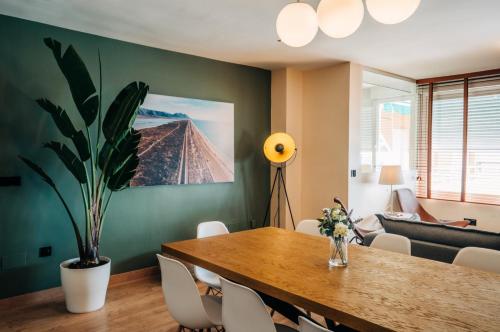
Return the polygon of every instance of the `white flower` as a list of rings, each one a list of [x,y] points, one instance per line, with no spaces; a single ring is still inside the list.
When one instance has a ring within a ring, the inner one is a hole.
[[[348,226],[342,223],[337,223],[335,226],[334,233],[334,237],[344,237],[348,235]]]

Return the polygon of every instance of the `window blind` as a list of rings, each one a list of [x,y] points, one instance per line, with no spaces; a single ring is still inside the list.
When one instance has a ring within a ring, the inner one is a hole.
[[[417,133],[416,144],[416,152],[414,155],[414,163],[416,170],[416,193],[417,197],[427,197],[427,188],[428,190],[427,181],[428,181],[427,174],[428,170],[427,166],[428,162],[428,133],[429,103],[429,85],[426,85],[417,87],[417,96],[416,105],[417,109],[416,122],[416,129]]]
[[[464,101],[463,96],[464,88],[463,83],[446,83],[434,85],[433,94],[432,124],[431,165],[430,198],[454,200],[461,200],[462,175],[463,139],[463,106]]]
[[[496,204],[500,204],[500,78],[476,80],[469,82],[467,144],[467,162],[465,194],[465,200],[470,202]]]

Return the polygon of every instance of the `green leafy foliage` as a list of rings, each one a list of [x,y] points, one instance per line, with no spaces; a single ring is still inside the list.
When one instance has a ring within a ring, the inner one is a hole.
[[[46,111],[51,115],[55,123],[61,134],[68,138],[72,139],[74,145],[77,150],[82,161],[88,160],[91,156],[88,142],[83,133],[83,131],[77,131],[74,126],[69,117],[66,111],[59,106],[55,105],[47,99],[41,99],[43,98],[37,100],[38,105]]]
[[[141,135],[138,131],[132,129],[114,146],[110,141],[106,141],[100,153],[98,163],[103,172],[106,181],[114,173],[122,167],[132,156],[137,155],[139,142]]]
[[[124,189],[128,187],[131,180],[135,174],[137,167],[139,163],[139,159],[137,155],[134,155],[128,159],[125,164],[114,173],[110,178],[108,182],[108,188],[113,191],[119,191]]]
[[[61,134],[72,140],[78,155],[63,143],[52,141],[43,145],[55,153],[72,175],[76,178],[80,185],[85,214],[85,240],[82,240],[78,226],[69,208],[54,182],[41,167],[21,156],[19,158],[53,188],[67,212],[74,230],[80,256],[79,267],[86,268],[99,265],[99,246],[102,227],[112,192],[122,190],[129,186],[139,164],[138,147],[141,135],[131,127],[136,118],[139,105],[143,103],[149,88],[144,82],[132,82],[120,91],[108,109],[103,122],[101,124],[101,110],[100,101],[103,97],[98,95],[86,66],[71,44],[62,55],[61,43],[48,37],[44,42],[51,49],[57,63],[67,81],[75,104],[85,124],[84,129],[76,128],[68,114],[62,107],[55,105],[47,99],[43,98],[37,100],[38,105],[50,114]],[[99,142],[101,131],[105,138],[103,147]],[[92,140],[91,133],[97,132],[97,140]],[[91,126],[98,116],[97,128]],[[99,54],[99,68],[101,67]],[[102,91],[102,83],[99,90]]]
[[[110,106],[103,121],[102,131],[106,140],[113,144],[120,140],[129,132],[137,114],[138,105],[142,104],[149,88],[144,82],[132,82],[120,91]]]
[[[67,81],[75,104],[85,123],[88,126],[92,125],[98,115],[99,99],[96,90],[89,73],[84,63],[71,44],[61,56],[61,43],[50,38],[45,38],[44,42],[52,51],[55,59]]]
[[[59,159],[63,162],[66,167],[81,184],[87,183],[87,176],[84,165],[80,159],[65,145],[58,142],[53,141],[48,143],[44,144],[44,147],[48,148],[54,151],[58,155]]]
[[[55,185],[53,181],[42,168],[30,160],[21,156],[19,156],[19,160],[20,159],[36,173],[47,183],[52,187],[56,186]]]

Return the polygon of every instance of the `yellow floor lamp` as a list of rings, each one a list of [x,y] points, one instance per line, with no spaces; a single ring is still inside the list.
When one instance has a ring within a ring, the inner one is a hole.
[[[277,183],[277,198],[278,200],[277,209],[273,219],[274,225],[280,226],[280,202],[282,188],[285,195],[288,208],[294,229],[295,229],[295,224],[286,188],[286,186],[283,174],[283,169],[287,167],[287,161],[289,165],[294,161],[297,151],[296,145],[292,137],[286,133],[278,132],[269,136],[264,143],[263,147],[264,155],[270,162],[272,167],[276,167],[276,170],[265,214],[262,225],[264,227],[270,211],[271,203]]]

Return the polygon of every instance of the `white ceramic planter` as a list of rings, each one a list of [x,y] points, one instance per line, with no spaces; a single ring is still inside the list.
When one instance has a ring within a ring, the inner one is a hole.
[[[65,295],[66,308],[69,312],[76,313],[82,313],[95,311],[103,307],[105,302],[106,294],[110,276],[110,271],[111,259],[101,256],[100,259],[108,262],[100,266],[86,269],[69,269],[68,266],[72,263],[79,260],[79,258],[70,259],[61,263],[60,267],[62,287]]]

